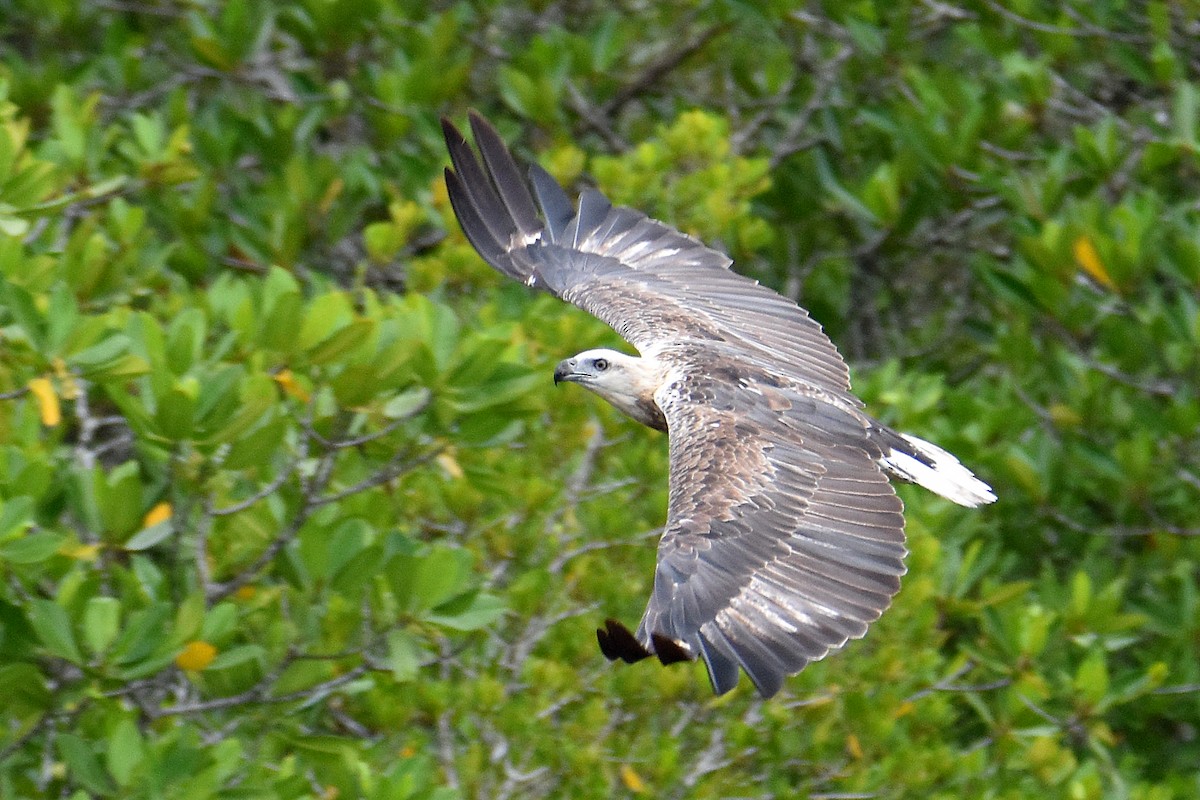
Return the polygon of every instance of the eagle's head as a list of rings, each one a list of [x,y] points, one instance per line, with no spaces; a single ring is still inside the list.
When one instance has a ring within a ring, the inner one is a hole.
[[[654,399],[654,393],[661,382],[661,372],[651,360],[608,349],[591,349],[559,362],[554,371],[554,383],[575,382],[599,395],[623,412],[646,425],[661,430],[665,430],[665,421]]]

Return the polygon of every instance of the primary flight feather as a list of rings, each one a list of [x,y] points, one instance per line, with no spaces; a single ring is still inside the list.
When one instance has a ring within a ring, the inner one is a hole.
[[[659,545],[653,593],[636,633],[610,619],[597,635],[605,656],[630,662],[654,655],[664,663],[701,658],[717,694],[731,690],[744,670],[764,698],[776,694],[785,678],[865,632],[899,589],[905,553],[902,506],[887,477],[917,483],[963,506],[994,502],[992,490],[942,448],[877,423],[850,390],[848,368],[830,340],[802,307],[730,269],[730,258],[635,210],[614,206],[598,191],[584,190],[576,207],[550,174],[533,164],[526,181],[495,129],[473,112],[469,121],[482,162],[452,123],[442,120],[453,167],[444,171],[450,200],[468,240],[486,261],[505,275],[578,306],[607,323],[640,352],[640,358],[609,350],[588,350],[558,364],[553,380],[580,383],[641,423],[670,434],[669,514]]]

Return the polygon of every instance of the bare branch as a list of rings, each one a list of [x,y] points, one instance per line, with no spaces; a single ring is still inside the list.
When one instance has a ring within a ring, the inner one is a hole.
[[[355,680],[368,672],[369,668],[364,665],[359,665],[345,673],[322,683],[300,690],[281,695],[273,696],[269,695],[269,686],[274,684],[274,678],[240,694],[206,701],[164,708],[150,709],[151,716],[155,718],[186,715],[228,708],[244,704],[275,704],[304,700],[310,702],[320,697],[327,695],[334,690]]]
[[[222,508],[215,508],[206,502],[205,512],[215,517],[232,515],[246,510],[260,501],[275,493],[293,474],[299,459],[295,459],[285,468],[280,470],[279,474],[261,489],[243,500]]]
[[[1043,33],[1070,36],[1076,38],[1099,38],[1137,44],[1146,44],[1151,42],[1150,37],[1140,34],[1125,33],[1113,31],[1096,26],[1081,18],[1078,13],[1067,4],[1058,6],[1079,23],[1079,27],[1069,27],[1039,22],[1020,15],[994,0],[986,0],[985,5],[1000,16],[1023,28]]]
[[[426,452],[418,456],[409,458],[404,455],[398,455],[386,466],[369,477],[345,489],[330,495],[312,498],[308,504],[310,508],[317,508],[330,503],[337,502],[348,497],[389,482],[403,474],[434,459],[442,452],[442,447]]]
[[[814,114],[825,106],[828,94],[835,85],[841,74],[841,68],[855,51],[848,45],[843,44],[834,56],[822,64],[811,94],[804,107],[789,123],[780,141],[773,149],[770,159],[770,166],[773,171],[787,158],[812,146],[819,141],[818,137],[805,135]]]
[[[605,118],[610,118],[620,111],[626,104],[659,82],[689,57],[699,51],[713,39],[728,28],[727,23],[718,23],[707,28],[680,46],[665,53],[645,67],[634,79],[619,90],[598,108],[598,113]]]

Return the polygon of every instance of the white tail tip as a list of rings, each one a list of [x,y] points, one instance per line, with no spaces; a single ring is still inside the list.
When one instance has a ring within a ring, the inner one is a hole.
[[[951,454],[938,446],[909,434],[900,434],[916,451],[934,463],[927,465],[910,455],[894,450],[879,461],[884,467],[898,477],[921,486],[960,505],[974,507],[994,502],[998,498],[989,486],[977,478]]]

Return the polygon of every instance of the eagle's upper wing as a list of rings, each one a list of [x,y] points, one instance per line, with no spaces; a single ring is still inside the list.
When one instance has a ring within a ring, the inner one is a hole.
[[[607,655],[632,660],[653,652],[668,661],[679,657],[674,642],[687,645],[683,655],[704,658],[717,693],[733,689],[741,666],[764,696],[772,696],[785,678],[853,638],[861,637],[899,589],[905,553],[902,505],[876,461],[882,454],[862,417],[799,386],[786,386],[741,364],[704,363],[702,358],[657,394],[670,431],[670,498],[667,524],[660,542],[653,593],[634,644],[614,623],[600,636]],[[741,375],[733,384],[707,376],[730,370]]]
[[[604,320],[645,355],[652,355],[672,340],[695,339],[727,343],[788,366],[789,375],[835,395],[845,403],[861,405],[849,392],[849,370],[818,323],[794,302],[728,269],[731,259],[686,235],[633,209],[612,206],[598,191],[584,191],[577,211],[559,185],[539,166],[530,167],[530,179],[538,204],[497,132],[481,116],[470,114],[471,128],[484,160],[480,163],[460,132],[446,120],[442,122],[454,169],[445,170],[449,197],[464,232],[477,251],[497,270],[530,286],[546,290]]]

